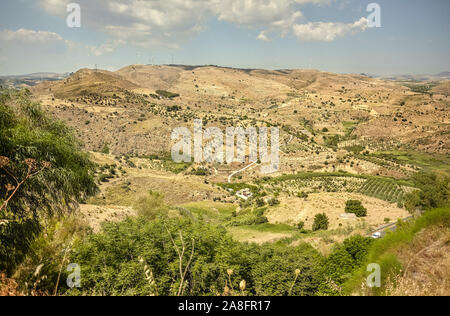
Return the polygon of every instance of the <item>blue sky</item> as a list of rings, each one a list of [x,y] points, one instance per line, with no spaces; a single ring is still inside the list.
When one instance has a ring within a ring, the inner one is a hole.
[[[450,70],[450,0],[375,0],[381,6],[381,28],[367,28],[367,6],[372,0],[117,0],[0,0],[0,75],[39,72],[72,72],[84,67],[92,68],[97,64],[101,69],[115,70],[130,64],[166,64],[171,63],[195,65],[210,64],[242,68],[264,68],[268,69],[309,68],[341,73],[366,73],[382,75],[397,74],[432,74]],[[69,28],[66,23],[67,5],[71,2],[77,2],[81,9],[81,28]]]

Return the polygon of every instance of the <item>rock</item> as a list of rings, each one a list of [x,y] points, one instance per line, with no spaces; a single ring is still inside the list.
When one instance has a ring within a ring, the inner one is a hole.
[[[344,213],[346,214],[341,214],[340,217],[341,219],[348,220],[357,219],[357,216],[355,214],[351,213]]]

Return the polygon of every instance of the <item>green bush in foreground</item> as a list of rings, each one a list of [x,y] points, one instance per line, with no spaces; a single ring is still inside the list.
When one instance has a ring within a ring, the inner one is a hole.
[[[369,249],[365,260],[348,281],[343,284],[344,294],[351,294],[355,291],[360,290],[362,284],[368,276],[368,272],[366,272],[367,265],[371,263],[375,263],[379,264],[382,272],[382,287],[378,288],[372,289],[372,294],[377,295],[384,295],[386,290],[385,285],[388,279],[394,280],[396,276],[400,274],[403,267],[396,255],[396,251],[402,247],[407,247],[413,240],[418,232],[430,227],[434,226],[450,228],[450,208],[448,207],[428,211],[413,222],[405,223],[394,232],[387,234],[384,238],[374,241]]]
[[[245,295],[314,295],[319,285],[321,256],[311,246],[303,244],[297,247],[288,247],[279,244],[259,246],[240,243],[233,240],[227,233],[225,229],[184,219],[168,219],[160,218],[152,221],[142,218],[130,219],[123,222],[104,225],[102,232],[88,237],[86,241],[77,243],[70,261],[80,265],[82,277],[82,288],[69,291],[71,295],[97,294],[108,295],[176,295],[181,288],[184,295],[216,295],[223,294],[226,284],[230,290],[239,291],[239,283],[244,279],[247,284]],[[181,252],[184,243],[186,248],[182,260],[183,271],[186,268],[186,275],[181,287],[180,260],[174,242]],[[145,265],[154,283],[147,281],[144,269]],[[294,285],[295,272],[298,268],[301,273]]]
[[[367,256],[367,254],[373,241],[371,238],[367,238],[360,236],[354,236],[347,239],[341,244],[336,246],[331,254],[326,259],[322,269],[324,279],[320,287],[320,295],[335,295],[342,294],[341,286],[351,278],[353,272],[363,264]]]
[[[79,143],[74,137],[71,131],[62,123],[51,118],[41,110],[38,104],[31,102],[28,91],[4,90],[0,91],[0,204],[2,208],[0,212],[0,270],[12,274],[16,266],[25,258],[31,244],[42,228],[43,218],[48,219],[56,213],[61,214],[73,208],[77,202],[96,192],[97,188],[93,177],[94,167],[87,155],[81,152]]]

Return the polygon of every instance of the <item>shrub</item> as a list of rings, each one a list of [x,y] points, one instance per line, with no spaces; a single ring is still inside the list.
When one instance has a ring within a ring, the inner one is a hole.
[[[305,223],[303,221],[299,221],[301,222],[297,223],[297,225],[296,225],[298,230],[302,231],[304,229]]]
[[[436,208],[443,207],[450,205],[449,177],[440,178],[433,174],[421,172],[414,175],[412,179],[415,185],[419,190],[413,192],[407,195],[405,199],[405,206],[408,211],[413,212],[417,210],[425,211]]]
[[[264,200],[262,198],[258,198],[257,200],[256,198],[256,206],[259,207],[263,207],[265,204]]]
[[[363,206],[361,201],[357,200],[348,200],[346,203],[345,213],[352,213],[356,215],[358,217],[363,217],[367,216],[367,209]]]
[[[322,271],[325,280],[321,283],[320,290],[321,294],[333,294],[335,295],[340,294],[338,290],[329,284],[332,282],[339,287],[350,279],[352,273],[362,265],[366,259],[368,252],[373,241],[371,238],[367,238],[360,236],[355,236],[345,240],[342,244],[335,246],[331,254],[326,259]]]
[[[268,203],[270,206],[275,206],[280,204],[280,201],[277,199],[275,198],[273,198],[269,200]]]
[[[104,143],[104,144],[101,150],[101,153],[105,154],[109,154],[110,152],[109,146],[108,143]]]
[[[317,214],[314,219],[314,221],[312,229],[314,231],[323,230],[327,230],[329,225],[329,220],[328,216],[324,213],[320,213],[322,214]]]
[[[42,229],[43,217],[50,217],[56,213],[62,214],[73,209],[77,202],[81,202],[88,196],[94,194],[97,190],[94,178],[94,166],[87,155],[80,151],[80,144],[66,125],[53,119],[43,112],[38,104],[31,102],[28,91],[2,90],[0,94],[0,155],[2,161],[0,165],[0,205],[4,204],[3,197],[10,196],[12,186],[17,187],[20,181],[25,180],[0,215],[0,270],[6,271],[9,276],[18,264],[22,262],[27,254],[34,239]],[[26,176],[31,171],[35,172],[31,177]]]
[[[137,212],[138,215],[144,217],[148,219],[154,219],[160,214],[167,210],[164,201],[164,196],[160,193],[149,191],[146,195],[139,198],[137,200],[134,204],[133,207]]]
[[[159,218],[153,221],[142,218],[124,220],[120,223],[109,223],[104,225],[101,233],[89,236],[86,241],[77,243],[70,259],[80,265],[83,278],[82,288],[70,290],[69,295],[87,295],[98,293],[105,295],[175,295],[181,284],[180,269],[180,261],[173,242],[181,249],[183,240],[185,247],[185,255],[182,259],[182,266],[186,268],[194,245],[192,260],[186,275],[183,294],[188,296],[209,295],[222,295],[225,285],[234,290],[239,289],[239,282],[246,280],[246,295],[288,295],[295,278],[295,270],[299,268],[301,272],[291,291],[291,295],[313,295],[319,286],[321,255],[312,247],[305,244],[295,247],[287,247],[283,245],[266,245],[244,244],[233,240],[223,228],[185,219],[177,219]],[[155,283],[151,284],[145,278],[144,265],[152,274]]]
[[[172,99],[180,96],[178,95],[180,94],[170,92],[168,91],[162,90],[158,90],[157,89],[156,94],[164,98]]]

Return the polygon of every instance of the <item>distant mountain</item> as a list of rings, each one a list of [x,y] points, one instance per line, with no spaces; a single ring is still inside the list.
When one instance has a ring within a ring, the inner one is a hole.
[[[59,79],[57,80],[63,79],[69,76],[69,74],[67,73],[61,74],[61,73],[41,72],[40,73],[36,73],[21,75],[14,75],[0,76],[0,79],[18,80],[31,79],[37,80],[54,79]]]
[[[437,76],[445,78],[450,78],[450,71],[446,71],[448,72],[442,72],[437,75]]]
[[[443,80],[450,79],[450,71],[445,71],[447,72],[442,72],[438,74],[421,74],[415,75],[405,74],[399,75],[383,76],[379,76],[380,79],[399,81],[438,81]]]
[[[44,81],[53,81],[62,80],[68,77],[70,75],[67,73],[63,74],[46,72],[39,73],[35,73],[22,75],[16,75],[0,76],[0,85],[4,86],[13,87],[19,87],[34,86]]]

